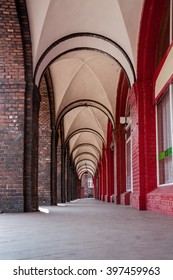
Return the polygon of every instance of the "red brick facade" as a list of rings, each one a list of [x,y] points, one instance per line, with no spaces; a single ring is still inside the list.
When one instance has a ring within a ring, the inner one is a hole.
[[[156,69],[157,63],[156,59],[157,55],[157,46],[160,29],[161,20],[164,15],[164,8],[168,5],[168,1],[150,1],[146,1],[143,12],[143,18],[141,24],[138,55],[138,65],[137,80],[128,93],[128,83],[123,72],[121,75],[118,91],[116,114],[116,127],[113,133],[114,137],[114,161],[114,200],[116,204],[130,204],[135,208],[142,210],[148,210],[172,216],[173,210],[172,204],[173,196],[173,190],[172,186],[157,188],[157,167],[156,144],[156,109],[153,98],[154,94],[154,76]],[[120,117],[124,117],[127,97],[129,101],[132,124],[131,126],[132,148],[132,165],[133,175],[132,192],[126,192],[126,168],[125,145],[125,126],[120,123]],[[98,169],[98,186],[99,199],[103,199],[103,193],[107,198],[108,188],[105,195],[103,184],[108,185],[103,181],[102,174],[102,170],[104,167],[104,158],[103,158]]]
[[[164,187],[158,188],[151,192],[147,194],[147,210],[154,211],[154,212],[164,214],[169,216],[173,216],[173,187],[171,186],[166,186],[168,187]]]

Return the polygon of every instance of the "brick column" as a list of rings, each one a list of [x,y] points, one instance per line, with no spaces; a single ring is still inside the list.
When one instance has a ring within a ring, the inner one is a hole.
[[[32,96],[32,104],[31,109],[29,105],[27,112],[27,117],[26,115],[27,120],[25,124],[25,147],[24,170],[24,178],[25,182],[24,187],[25,211],[29,212],[30,211],[37,211],[38,209],[38,138],[39,116],[40,96],[38,88],[35,86]],[[31,119],[30,120],[29,115],[31,115]]]
[[[110,195],[109,186],[110,188],[109,181],[109,170],[110,166],[109,165],[109,161],[108,156],[109,158],[108,153],[108,146],[105,150],[105,175],[106,173],[105,177],[106,175],[105,182],[105,193],[104,200],[107,202],[111,201],[110,200]]]
[[[43,76],[40,86],[41,101],[39,115],[39,158],[38,179],[38,187],[39,205],[51,205],[51,182],[50,178],[51,172],[51,141],[50,112],[49,100],[48,91],[47,85],[44,77]]]
[[[106,179],[107,181],[106,176],[106,161],[104,152],[102,153],[103,157],[101,161],[101,179],[102,183],[101,196],[101,200],[103,201],[105,200],[106,188]]]
[[[78,199],[79,197],[79,191],[78,193],[79,187],[79,183],[78,176],[76,172],[76,170],[74,171],[75,173],[74,172],[75,178],[75,195],[74,199]]]
[[[73,181],[72,182],[73,178],[72,173],[73,172],[72,169],[72,163],[70,160],[69,169],[69,186],[70,184],[69,189],[69,198],[70,202],[72,199],[72,195]]]
[[[39,117],[40,99],[40,93],[38,88],[36,86],[33,95],[33,110],[32,129],[33,127],[32,133],[33,131],[32,140],[33,144],[32,149],[32,164],[31,162],[32,168],[32,211],[37,211],[38,209],[38,152],[39,134]]]
[[[15,2],[20,23],[21,34],[22,34],[23,51],[25,70],[25,79],[26,83],[25,90],[25,121],[24,128],[25,132],[24,139],[24,192],[24,211],[38,211],[38,117],[40,101],[40,95],[38,89],[33,82],[33,75],[32,54],[32,50],[29,25],[26,4],[25,0],[16,0]],[[15,28],[15,32],[17,32],[17,28]],[[17,46],[15,45],[16,50]]]
[[[68,203],[71,199],[71,159],[69,155],[69,150],[67,153],[67,201]]]
[[[98,165],[98,199],[101,200],[101,192],[102,188],[101,173],[101,159]]]
[[[156,138],[155,115],[155,107],[152,101],[153,91],[153,86],[152,81],[148,81],[144,82],[140,82],[136,83],[134,87],[131,91],[130,98],[130,103],[132,119],[132,154],[133,176],[133,191],[131,199],[132,206],[141,210],[146,209],[146,194],[156,188],[157,184],[156,183]]]
[[[109,187],[109,172],[108,168],[109,170],[108,161],[108,153],[107,155],[108,149],[106,148],[104,148],[104,158],[103,156],[104,160],[103,162],[104,164],[104,168],[103,172],[104,176],[104,192],[103,196],[104,194],[103,200],[108,202],[109,198],[109,189],[108,191]]]
[[[111,151],[109,143],[108,144],[105,152],[106,154],[106,175],[107,173],[106,178],[107,178],[106,183],[106,190],[105,201],[110,202],[110,198],[114,193],[114,168],[113,155],[113,151]]]
[[[65,154],[65,203],[67,201],[68,191],[68,172],[67,174],[68,170],[68,147],[66,147]]]
[[[99,186],[98,173],[98,168],[94,178],[94,182],[95,192],[95,197],[94,195],[95,199],[99,199]]]
[[[61,140],[59,136],[58,137],[57,153],[57,203],[60,203],[61,201],[61,166],[62,168],[61,163],[61,158],[62,160],[61,152],[62,154],[61,147],[61,143],[58,143],[62,141]]]
[[[71,200],[73,200],[77,198],[78,197],[77,193],[78,195],[78,178],[76,172],[75,167],[76,166],[72,165],[72,180],[71,195]]]
[[[113,154],[111,150],[112,136],[112,125],[110,121],[109,120],[107,127],[107,145],[105,150],[106,166],[106,176],[107,180],[106,185],[106,190],[105,201],[110,202],[110,198],[111,194],[113,194],[112,190],[112,186],[113,180],[112,181],[114,170],[112,167],[113,163],[113,157],[111,157],[111,154]]]
[[[70,161],[68,156],[67,165],[67,202],[71,201],[70,200],[70,183],[71,185],[70,178]]]
[[[26,82],[25,84],[24,62],[22,40],[18,18],[14,0],[10,0],[8,1],[2,0],[0,6],[0,212],[22,212],[24,208],[23,185],[23,165],[24,143],[24,99]]]
[[[65,185],[65,171],[66,167],[65,169],[66,163],[66,150],[64,146],[65,145],[62,145],[61,150],[61,202],[64,203],[66,202],[66,198],[65,187],[66,183]]]
[[[72,169],[71,167],[72,174],[71,172],[72,177],[70,178],[72,178],[71,191],[71,200],[74,200],[75,194],[75,182],[74,171],[74,167],[72,163]]]
[[[81,193],[81,181],[78,177],[78,197],[79,199],[82,198]]]
[[[58,135],[56,129],[52,129],[51,134],[51,205],[57,205],[57,147]]]
[[[118,124],[115,129],[114,132],[115,145],[114,148],[114,163],[115,167],[114,186],[114,194],[115,202],[116,204],[120,204],[120,202],[121,194],[125,192],[126,190],[126,179],[125,156],[125,130],[124,125],[120,124]]]

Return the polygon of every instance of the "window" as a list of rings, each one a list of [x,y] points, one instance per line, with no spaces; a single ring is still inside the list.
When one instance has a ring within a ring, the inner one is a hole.
[[[160,25],[160,31],[158,45],[156,61],[156,68],[157,68],[162,59],[171,43],[172,43],[173,37],[173,0],[167,0],[165,4],[164,17],[163,15],[162,21]]]
[[[88,178],[88,188],[93,188],[94,187],[92,178]]]
[[[132,149],[131,132],[131,123],[130,112],[130,108],[128,100],[127,99],[126,112],[126,191],[131,191],[132,189]]]
[[[159,185],[165,185],[172,184],[173,182],[173,161],[172,152],[173,134],[172,136],[173,129],[172,124],[173,126],[173,120],[172,122],[173,117],[172,110],[173,106],[172,101],[173,100],[172,96],[173,92],[172,90],[172,86],[171,84],[168,90],[167,90],[157,105],[157,127],[158,149],[158,177]]]
[[[157,105],[157,141],[158,163],[158,182],[159,186],[173,184],[173,159],[172,155],[173,139],[173,87],[171,84],[162,96],[160,100]],[[169,39],[169,46],[172,42],[173,36],[173,0],[169,0],[167,3],[165,16],[163,19],[164,23],[166,23],[167,27],[165,30],[167,30],[166,34],[166,38]],[[163,31],[162,33],[162,38],[165,38]],[[165,53],[166,49],[164,49],[163,54]],[[163,45],[161,44],[164,40],[159,45]],[[165,44],[168,45],[168,43]]]

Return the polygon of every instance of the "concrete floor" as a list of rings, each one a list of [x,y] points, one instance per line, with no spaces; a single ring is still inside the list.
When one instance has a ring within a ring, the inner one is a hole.
[[[8,214],[0,214],[0,259],[15,259],[60,260],[72,259],[76,260],[80,259],[89,260],[93,259],[97,260],[102,259],[108,260],[115,259],[119,260],[126,259],[144,259],[148,260],[157,259],[173,259],[173,218],[164,216],[146,211],[138,211],[128,206],[118,206],[114,204],[110,204],[92,199],[82,199],[60,206],[44,207],[44,210],[48,209],[49,213],[38,212],[34,213]]]

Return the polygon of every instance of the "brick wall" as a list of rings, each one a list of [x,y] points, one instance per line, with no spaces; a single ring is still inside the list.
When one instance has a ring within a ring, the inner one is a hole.
[[[165,187],[162,187],[158,188],[151,192],[147,194],[147,210],[149,210],[157,213],[166,215],[171,216],[173,216],[173,186],[169,186]]]
[[[9,212],[18,212],[23,211],[23,206],[24,202],[23,195],[23,175],[24,129],[24,96],[25,92],[24,69],[24,65],[23,50],[19,23],[14,0],[1,0],[0,7],[0,211]]]
[[[68,182],[67,178],[68,174],[68,152],[66,148],[65,164],[65,200],[67,203],[68,199]]]
[[[125,107],[128,89],[128,86],[125,78],[121,77],[120,82],[120,86],[118,90],[116,120],[116,127],[114,132],[115,144],[115,149],[114,153],[115,161],[115,202],[118,203],[125,204],[130,203],[135,208],[143,210],[146,209],[146,194],[156,188],[156,141],[155,112],[155,107],[153,104],[153,85],[151,80],[136,82],[128,94],[129,98],[130,112],[132,120],[131,130],[132,144],[132,165],[133,173],[132,177],[133,181],[133,190],[131,194],[132,195],[126,194],[126,176],[123,175],[126,174],[125,157],[125,130],[124,125],[120,124],[120,117],[125,115]]]
[[[116,126],[114,132],[114,200],[116,204],[120,204],[121,202],[121,194],[125,192],[126,192],[126,178],[125,173],[126,175],[125,158],[125,125],[120,123],[120,117],[125,117],[126,102],[128,90],[129,85],[126,77],[123,71],[122,70],[120,77],[118,88],[117,96],[116,111],[116,117],[115,115],[116,122]]]
[[[43,76],[40,86],[40,90],[41,100],[39,116],[39,162],[38,183],[38,189],[39,205],[50,205],[51,203],[50,181],[51,163],[51,142],[50,111],[49,100],[47,87],[46,82],[44,77]]]
[[[102,151],[102,155],[101,166],[102,174],[101,172],[102,176],[102,189],[101,200],[104,201],[105,201],[105,197],[106,193],[107,185],[108,182],[107,181],[108,177],[106,164],[106,154],[105,147],[103,144]]]
[[[133,167],[135,176],[134,177],[134,185],[136,194],[132,195],[132,204],[141,210],[141,208],[152,210],[152,204],[153,206],[153,211],[158,203],[154,203],[154,198],[157,186],[156,177],[156,139],[155,116],[155,109],[153,103],[154,90],[153,85],[153,78],[156,68],[156,60],[158,47],[160,27],[162,22],[162,18],[166,18],[164,15],[165,7],[168,3],[168,1],[157,0],[159,1],[152,0],[150,1],[146,1],[143,10],[143,16],[141,20],[141,24],[139,37],[138,52],[137,79],[136,90],[136,97],[138,116],[138,128],[136,127],[137,136],[134,144],[134,163]],[[156,201],[158,201],[159,192],[158,192]]]
[[[111,200],[111,198],[114,193],[114,160],[113,155],[114,155],[112,147],[111,148],[113,141],[113,137],[112,132],[113,134],[113,129],[112,125],[110,121],[108,121],[107,128],[107,146],[106,150],[107,166],[107,175],[108,179],[107,188],[106,192],[105,201],[110,202]]]
[[[70,151],[68,146],[67,155],[67,202],[71,201],[71,174],[72,176],[71,169],[71,164]]]
[[[132,155],[133,177],[133,192],[131,198],[132,206],[139,209],[146,209],[146,194],[152,190],[153,190],[157,187],[156,180],[156,135],[155,112],[155,107],[152,101],[153,92],[152,81],[146,81],[144,82],[136,83],[134,87],[131,91],[130,100],[131,111],[132,121]]]
[[[37,211],[38,209],[38,161],[38,152],[39,132],[39,116],[40,98],[40,94],[39,89],[35,86],[32,98],[32,139],[31,143],[32,144],[28,143],[28,140],[26,144],[30,147],[30,145],[31,145],[31,188],[27,190],[29,190],[28,196],[26,196],[26,199],[31,202],[31,209],[28,210],[31,211]]]
[[[23,50],[25,70],[25,79],[26,83],[25,88],[25,103],[24,140],[24,157],[23,174],[24,182],[23,186],[24,194],[24,211],[38,211],[38,117],[40,100],[40,96],[38,88],[34,85],[33,78],[32,52],[32,46],[30,34],[29,24],[28,17],[25,0],[15,0],[16,7],[20,24],[20,30],[21,28]]]
[[[38,207],[38,190],[37,186],[38,158],[38,117],[40,98],[38,88],[33,84],[32,56],[30,34],[25,0],[10,0],[8,1],[1,1],[0,10],[0,22],[1,26],[0,30],[1,34],[0,38],[1,66],[0,87],[1,91],[0,95],[1,113],[1,122],[3,123],[1,127],[1,137],[0,141],[3,154],[0,161],[2,173],[0,185],[2,194],[0,203],[2,210],[7,212],[30,211],[37,211]]]
[[[114,132],[115,146],[114,151],[114,155],[115,177],[114,182],[115,186],[114,187],[115,189],[114,194],[115,198],[115,202],[116,204],[120,204],[120,195],[126,191],[126,178],[125,173],[126,175],[125,164],[125,132],[124,125],[122,124],[118,124]]]
[[[60,140],[59,138],[59,143],[57,149],[57,202],[60,203],[61,201],[61,145]]]
[[[121,204],[124,205],[130,205],[130,200],[131,192],[125,192],[121,194]]]
[[[135,93],[134,89],[132,89],[129,95],[129,99],[130,109],[132,121],[131,129],[132,129],[131,133],[132,139],[132,158],[133,186],[133,194],[131,199],[131,203],[133,206],[134,207],[139,209],[139,203],[140,183],[140,172],[139,153],[139,139],[138,120],[138,113],[137,102]]]

